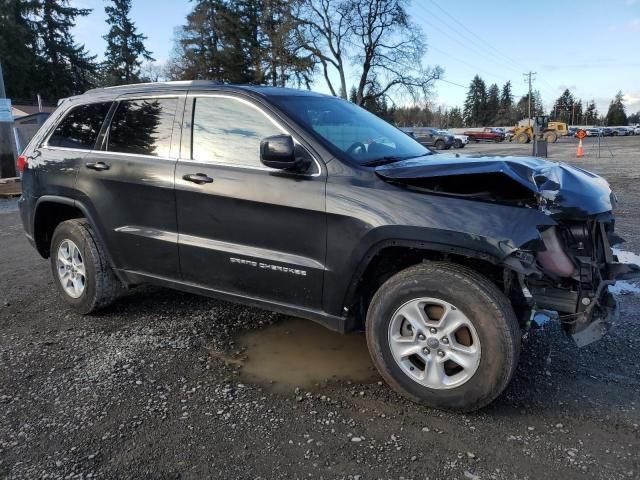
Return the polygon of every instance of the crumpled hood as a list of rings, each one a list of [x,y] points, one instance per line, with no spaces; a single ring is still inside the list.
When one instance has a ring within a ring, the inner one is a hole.
[[[389,180],[398,181],[421,178],[450,177],[467,175],[502,174],[517,182],[535,194],[539,201],[539,206],[549,210],[551,214],[569,217],[578,217],[612,211],[615,206],[616,199],[609,186],[608,182],[601,177],[585,170],[565,164],[534,157],[509,157],[465,156],[450,154],[435,154],[418,158],[401,161],[375,168],[377,175]]]

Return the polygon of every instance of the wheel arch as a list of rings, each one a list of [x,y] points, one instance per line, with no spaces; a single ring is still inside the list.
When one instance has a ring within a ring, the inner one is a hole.
[[[56,227],[62,222],[76,218],[85,218],[89,223],[98,239],[104,247],[106,257],[112,269],[114,265],[105,243],[102,235],[88,208],[80,201],[67,197],[51,195],[45,195],[38,199],[35,206],[32,226],[33,236],[37,251],[44,258],[50,257],[50,244],[53,233]]]
[[[349,323],[353,329],[358,330],[363,328],[368,306],[374,294],[381,285],[392,276],[405,269],[426,261],[445,261],[466,266],[489,278],[502,290],[503,286],[504,271],[509,268],[496,256],[488,253],[459,246],[442,244],[416,240],[404,240],[397,239],[383,241],[373,246],[361,260],[357,267],[343,301],[343,309],[353,319]]]

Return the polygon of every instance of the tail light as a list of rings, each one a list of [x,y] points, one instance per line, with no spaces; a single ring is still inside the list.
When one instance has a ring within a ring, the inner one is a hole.
[[[20,155],[17,160],[17,170],[21,173],[22,173],[26,170],[28,166],[27,157],[24,155]]]

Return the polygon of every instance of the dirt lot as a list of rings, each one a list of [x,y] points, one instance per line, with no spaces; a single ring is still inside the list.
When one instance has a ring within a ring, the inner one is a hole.
[[[512,384],[493,405],[474,415],[454,415],[416,406],[393,394],[370,369],[362,336],[341,337],[281,316],[158,288],[144,287],[129,292],[118,304],[98,316],[84,317],[69,313],[55,293],[47,261],[41,260],[23,237],[15,201],[0,201],[0,477],[14,478],[178,478],[406,478],[425,479],[640,478],[640,297],[631,293],[618,296],[623,311],[618,327],[603,341],[578,351],[552,324],[525,337],[522,360]],[[599,159],[590,140],[585,147],[587,157],[574,163],[607,175],[620,198],[618,231],[629,240],[622,249],[640,253],[640,137],[608,139]],[[527,155],[530,146],[473,144],[460,153]],[[552,159],[574,161],[575,143],[569,140],[550,146]]]

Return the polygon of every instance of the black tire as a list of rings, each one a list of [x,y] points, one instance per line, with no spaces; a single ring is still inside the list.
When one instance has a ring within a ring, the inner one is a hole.
[[[440,140],[437,140],[434,144],[435,148],[438,150],[442,150],[444,147],[444,141]]]
[[[124,287],[112,270],[109,264],[103,247],[86,219],[74,219],[60,223],[56,228],[52,237],[50,255],[50,263],[54,280],[58,290],[67,304],[76,312],[85,315],[106,307],[114,302],[122,292]],[[66,240],[70,240],[78,247],[85,267],[86,279],[84,289],[78,298],[74,298],[66,292],[59,277],[57,260],[59,246]]]
[[[460,149],[458,148],[463,148],[464,145],[463,145],[461,140],[459,139],[455,139],[454,142],[454,148]]]
[[[434,262],[413,266],[398,273],[385,282],[374,295],[367,314],[366,333],[367,343],[373,362],[387,383],[395,390],[412,401],[435,408],[464,412],[474,411],[491,403],[507,386],[516,368],[520,352],[521,331],[514,312],[508,300],[497,287],[485,277],[468,268],[450,263]],[[438,298],[456,306],[471,322],[477,333],[482,348],[477,370],[464,384],[448,389],[432,389],[417,382],[404,373],[394,358],[389,343],[389,327],[395,312],[409,301],[423,297]]]

